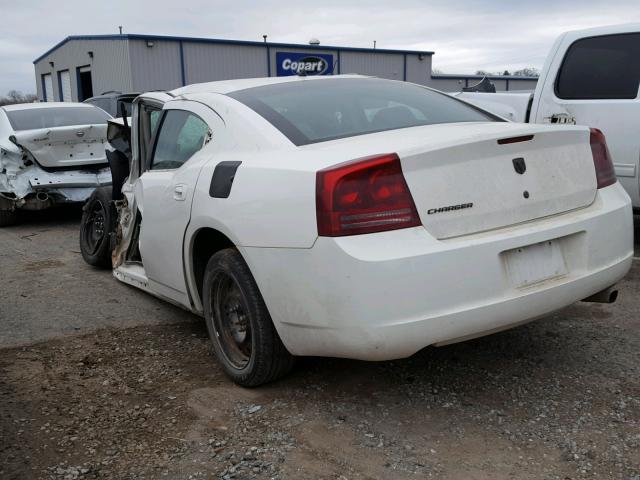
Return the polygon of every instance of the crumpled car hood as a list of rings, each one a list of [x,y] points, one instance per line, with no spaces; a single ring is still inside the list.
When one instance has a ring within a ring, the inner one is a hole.
[[[93,125],[61,127],[16,132],[10,137],[11,141],[30,153],[37,163],[44,168],[81,167],[89,165],[106,164],[105,146],[107,127],[106,123]]]

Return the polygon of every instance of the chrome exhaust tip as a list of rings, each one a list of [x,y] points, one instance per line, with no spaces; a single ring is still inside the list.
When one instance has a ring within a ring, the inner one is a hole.
[[[605,289],[590,296],[582,300],[583,302],[602,303],[613,303],[617,300],[618,294],[618,290],[613,287],[608,287],[610,288]]]
[[[38,192],[36,195],[37,200],[41,202],[47,202],[49,199],[49,197],[47,193],[43,192]]]

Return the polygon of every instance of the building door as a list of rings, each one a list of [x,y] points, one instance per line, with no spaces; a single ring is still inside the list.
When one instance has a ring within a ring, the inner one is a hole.
[[[77,68],[78,90],[78,101],[81,102],[89,98],[93,97],[93,92],[91,72],[90,66],[83,66]]]
[[[60,96],[60,100],[64,102],[72,102],[71,87],[71,81],[69,71],[65,70],[59,72]]]
[[[52,74],[45,74],[42,76],[43,90],[43,100],[47,102],[54,102]]]

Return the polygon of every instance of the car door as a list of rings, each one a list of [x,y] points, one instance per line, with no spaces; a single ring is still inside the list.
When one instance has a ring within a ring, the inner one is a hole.
[[[556,79],[545,79],[533,121],[540,123],[572,123],[598,128],[604,132],[619,181],[629,194],[635,207],[640,207],[640,101],[639,97],[640,77],[640,33],[630,32],[579,38],[568,35],[562,40],[555,56],[550,63],[549,72],[557,72]]]
[[[210,143],[213,133],[222,129],[222,121],[211,109],[197,102],[185,101],[173,101],[165,105],[153,142],[153,146],[142,174],[136,183],[135,190],[137,204],[142,216],[139,241],[140,253],[150,290],[184,305],[189,305],[183,266],[183,245],[184,233],[190,221],[191,207],[195,185],[203,165],[210,157]]]

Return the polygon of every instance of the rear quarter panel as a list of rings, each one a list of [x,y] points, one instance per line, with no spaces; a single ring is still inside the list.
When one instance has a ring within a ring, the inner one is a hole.
[[[238,246],[262,247],[311,248],[317,236],[315,213],[315,171],[303,168],[296,168],[295,164],[285,161],[277,162],[277,153],[271,152],[275,159],[274,164],[258,163],[245,154],[227,155],[218,159],[213,159],[204,166],[199,178],[193,202],[190,230],[194,233],[201,228],[209,227],[217,229],[226,235]],[[242,161],[236,172],[230,194],[228,198],[214,198],[208,193],[216,165],[222,161]]]

